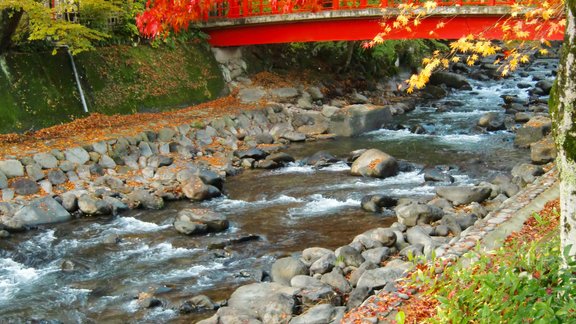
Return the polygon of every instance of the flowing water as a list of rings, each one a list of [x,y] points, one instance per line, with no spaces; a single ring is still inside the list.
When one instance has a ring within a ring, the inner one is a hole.
[[[85,218],[15,235],[0,241],[0,322],[33,319],[59,320],[66,323],[83,322],[190,322],[208,314],[180,317],[177,308],[187,298],[202,293],[218,300],[226,298],[235,287],[260,277],[276,258],[313,246],[333,248],[349,243],[354,236],[370,228],[390,225],[396,218],[363,212],[359,206],[363,194],[383,193],[397,197],[432,197],[437,184],[425,183],[421,171],[424,166],[447,165],[457,184],[471,184],[488,178],[495,173],[510,170],[515,163],[528,161],[528,151],[515,149],[512,144],[513,134],[506,131],[483,134],[473,129],[480,115],[490,111],[503,113],[501,94],[514,94],[526,98],[527,94],[515,86],[519,82],[536,83],[529,77],[479,83],[472,80],[474,90],[455,92],[440,101],[420,103],[415,111],[396,118],[395,123],[408,126],[420,124],[427,130],[427,134],[417,135],[404,130],[378,130],[359,137],[292,145],[288,152],[301,159],[322,149],[344,158],[350,151],[362,148],[378,148],[396,157],[417,164],[417,169],[384,180],[349,176],[349,165],[340,162],[322,170],[296,163],[277,170],[253,170],[227,179],[225,186],[226,197],[199,204],[228,215],[232,227],[226,232],[208,236],[188,237],[175,232],[171,225],[177,210],[197,205],[189,202],[174,202],[161,211],[132,211],[115,218]],[[135,297],[140,292],[153,292],[168,305],[152,309],[141,309]],[[544,67],[552,62],[538,61],[532,74],[546,75],[551,72]],[[61,271],[63,260],[73,260],[77,265],[75,271]],[[105,243],[116,236],[121,239],[119,243]],[[436,112],[436,106],[449,107],[443,112]]]

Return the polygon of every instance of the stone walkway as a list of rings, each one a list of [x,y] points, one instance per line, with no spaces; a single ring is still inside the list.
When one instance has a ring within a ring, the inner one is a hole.
[[[496,210],[490,213],[483,219],[478,221],[455,238],[449,243],[436,248],[436,257],[442,260],[465,262],[470,262],[470,258],[459,258],[477,246],[481,246],[480,253],[491,251],[501,246],[506,238],[513,232],[521,229],[524,223],[532,214],[541,210],[547,202],[559,198],[559,182],[557,178],[557,169],[553,168],[514,196],[508,199]],[[363,316],[361,320],[356,319],[353,323],[394,323],[395,311],[401,304],[401,300],[410,297],[402,293],[394,292],[392,293],[383,290],[369,298],[360,306],[363,314],[368,313],[372,315],[368,317]],[[391,293],[395,298],[400,301],[393,303],[387,312],[382,313],[382,301],[387,300]],[[352,323],[345,320],[341,323]],[[358,310],[351,310],[352,314]]]

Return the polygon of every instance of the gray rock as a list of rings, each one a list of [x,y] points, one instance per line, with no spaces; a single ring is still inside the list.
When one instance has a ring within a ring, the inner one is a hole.
[[[337,313],[336,309],[333,305],[329,304],[320,304],[313,307],[309,309],[303,314],[298,316],[291,319],[290,324],[325,324],[330,323],[334,320]]]
[[[456,222],[457,222],[462,230],[464,230],[473,225],[478,220],[478,216],[474,214],[460,214],[455,217]]]
[[[141,155],[145,157],[150,157],[154,154],[151,147],[149,143],[145,142],[140,142],[140,144],[138,145],[140,152]]]
[[[98,163],[103,167],[106,168],[113,169],[115,168],[117,164],[116,163],[112,158],[105,154],[102,154],[100,158]]]
[[[371,261],[367,260],[354,270],[351,272],[349,281],[352,287],[356,287],[358,281],[365,271],[379,268],[379,266]]]
[[[352,104],[365,104],[369,103],[369,99],[365,96],[355,91],[354,92],[350,97],[350,100]]]
[[[368,105],[350,105],[340,109],[331,116],[328,132],[340,136],[346,136],[346,137],[358,135],[362,133],[378,129],[384,124],[392,120],[392,116],[389,107]]]
[[[305,249],[304,249],[302,253],[302,259],[306,262],[310,264],[314,263],[315,261],[319,259],[323,256],[327,254],[335,254],[332,250],[320,247],[313,247]]]
[[[266,94],[266,93],[263,89],[259,88],[244,88],[239,91],[238,96],[239,99],[241,103],[246,104],[255,103],[261,100]]]
[[[369,230],[364,233],[363,234],[381,243],[385,246],[390,247],[394,246],[396,242],[396,235],[395,235],[393,230],[388,228],[377,228],[375,229]]]
[[[52,184],[56,185],[65,183],[68,179],[66,175],[62,170],[58,169],[54,170],[52,170],[48,172],[48,179]]]
[[[210,185],[206,185],[199,176],[194,176],[184,182],[182,186],[182,191],[187,198],[196,201],[201,201],[212,198],[220,196],[221,192],[215,187]]]
[[[533,116],[533,114],[526,112],[517,112],[514,117],[514,121],[518,123],[525,123],[529,121]]]
[[[272,89],[271,91],[271,95],[276,98],[279,102],[290,102],[292,98],[293,99],[299,96],[299,92],[296,88],[288,87],[283,88]]]
[[[0,161],[0,172],[2,172],[7,178],[11,178],[24,176],[24,167],[20,161],[16,160],[2,160],[4,161]]]
[[[427,246],[431,246],[435,245],[433,240],[430,236],[425,229],[420,226],[415,226],[409,229],[408,229],[406,233],[406,237],[408,242],[413,245],[420,244],[426,247]]]
[[[272,279],[273,281],[283,285],[289,285],[292,278],[297,275],[303,275],[308,274],[309,270],[303,262],[298,259],[291,257],[287,257],[276,260],[272,266],[271,273]]]
[[[318,87],[312,86],[308,88],[307,91],[310,95],[313,100],[320,100],[324,99],[324,95]]]
[[[112,206],[103,200],[92,196],[88,194],[82,194],[78,199],[78,206],[81,212],[87,215],[109,215],[112,211]]]
[[[139,206],[146,209],[160,209],[164,207],[164,201],[162,198],[142,189],[137,189],[132,192],[128,194],[126,198],[130,201],[130,204],[134,206]]]
[[[469,90],[472,89],[469,83],[465,77],[459,74],[454,73],[450,72],[440,71],[432,74],[429,81],[431,85],[439,85],[443,84],[450,88],[461,89]]]
[[[260,149],[254,148],[251,149],[238,151],[234,151],[234,155],[241,159],[247,158],[251,158],[257,160],[264,159],[270,154]]]
[[[167,142],[171,141],[176,134],[177,133],[176,130],[175,130],[171,128],[162,128],[158,133],[158,140],[161,142]]]
[[[325,287],[328,285],[324,283],[323,283],[319,280],[306,275],[297,275],[292,278],[290,282],[290,286],[296,288],[306,288],[321,287]]]
[[[4,173],[0,171],[0,189],[4,189],[8,187],[8,180]]]
[[[454,236],[459,236],[461,233],[461,228],[454,216],[447,214],[448,215],[444,215],[441,221],[441,224],[446,226],[449,230]]]
[[[335,251],[336,258],[342,260],[346,266],[352,266],[357,267],[361,265],[365,261],[360,252],[350,246],[346,245],[339,248]]]
[[[21,229],[26,227],[67,221],[71,219],[71,215],[54,199],[50,196],[33,200],[28,206],[25,206],[16,212],[12,218],[7,222],[3,224],[9,228],[16,229]]]
[[[38,184],[34,181],[26,178],[21,178],[12,183],[12,187],[14,190],[16,194],[23,195],[30,195],[38,193],[39,189],[39,188]]]
[[[544,170],[540,166],[529,164],[523,163],[525,164],[519,164],[514,167],[511,172],[512,176],[521,178],[525,183],[531,183],[535,181],[537,177],[544,174]]]
[[[489,131],[493,131],[504,130],[506,129],[503,116],[501,114],[494,112],[488,112],[481,117],[478,122],[478,126],[485,128]]]
[[[288,287],[275,283],[255,283],[239,287],[233,294],[228,301],[228,306],[231,308],[241,310],[261,320],[266,323],[283,323],[289,321],[296,305],[295,296],[299,289]]]
[[[537,142],[530,145],[531,155],[530,153],[532,163],[537,164],[543,164],[554,161],[556,157],[557,153],[556,147],[554,141],[551,136],[549,136]]]
[[[384,178],[396,175],[399,169],[396,159],[389,155],[377,149],[370,149],[365,152],[353,162],[351,169],[351,174],[358,176],[367,176],[371,177]]]
[[[73,162],[67,161],[63,161],[61,162],[60,163],[60,170],[64,171],[65,172],[73,171],[75,167]],[[84,165],[82,165],[78,167],[82,167]]]
[[[321,112],[324,117],[330,118],[340,110],[340,108],[332,106],[326,105],[324,105]]]
[[[229,222],[224,215],[219,214],[211,210],[203,208],[191,208],[187,209],[183,209],[178,213],[177,220],[181,221],[194,222],[202,223],[207,225],[209,231],[214,232],[218,232],[226,230],[229,226]]]
[[[357,235],[349,245],[360,251],[370,249],[382,247],[383,245],[382,243],[365,234],[359,234],[361,235]],[[360,245],[358,246],[355,245],[359,243]]]
[[[553,81],[549,80],[541,80],[537,82],[535,86],[538,88],[542,89],[543,93],[543,95],[549,95],[553,85]]]
[[[78,199],[76,195],[74,193],[70,192],[66,192],[62,194],[62,204],[63,208],[67,210],[69,212],[74,212],[79,209],[78,208]]]
[[[34,161],[44,169],[49,169],[56,168],[58,165],[58,161],[55,156],[49,153],[38,153],[33,156]]]
[[[283,133],[281,137],[282,138],[286,139],[292,142],[301,142],[306,140],[306,135],[302,133],[295,131],[287,131]]]
[[[331,251],[330,252],[323,255],[312,263],[310,267],[310,273],[311,275],[318,274],[324,274],[330,271],[334,268],[336,262],[336,258],[335,254]]]
[[[444,182],[453,183],[454,179],[451,175],[444,172],[435,168],[429,168],[431,169],[426,169],[424,172],[424,180],[427,181],[440,182]]]
[[[361,208],[364,210],[369,212],[378,213],[382,212],[382,207],[378,205],[378,199],[377,195],[369,195],[362,197],[361,204]]]
[[[32,180],[34,181],[38,181],[44,179],[45,177],[41,167],[37,164],[30,164],[25,167],[27,176]]]
[[[67,161],[80,165],[84,164],[90,160],[90,156],[87,151],[83,148],[79,147],[75,148],[73,148],[65,150],[64,153]]]
[[[39,182],[38,183],[38,184],[43,191],[48,194],[52,194],[53,192],[53,184],[48,180],[43,180]]]
[[[401,277],[408,268],[407,266],[391,267],[393,266],[386,266],[386,267],[369,270],[366,270],[358,280],[357,287],[368,287],[370,290],[383,288],[387,283],[393,283],[397,279]]]
[[[256,161],[255,166],[256,168],[263,169],[274,169],[279,167],[281,166],[277,163],[271,160],[266,160],[268,159],[264,160]]]
[[[420,244],[416,244],[414,245],[410,245],[403,249],[399,252],[399,256],[409,260],[412,258],[422,256],[424,255],[424,245]]]
[[[121,212],[129,209],[129,207],[124,203],[118,199],[113,197],[107,196],[105,196],[102,198],[104,202],[110,206],[112,211],[112,215],[117,215]]]
[[[552,125],[551,119],[547,117],[541,116],[534,116],[526,123],[520,128],[516,131],[516,135],[515,139],[514,144],[519,147],[529,147],[530,144],[536,142],[540,140],[550,133]]]
[[[396,207],[395,211],[398,219],[398,222],[409,227],[414,226],[420,224],[428,224],[434,221],[441,219],[444,213],[440,208],[418,202],[413,202],[413,203]]]
[[[206,224],[195,222],[178,220],[173,223],[175,230],[181,233],[188,235],[203,234],[208,232],[208,227]]]
[[[490,188],[482,187],[460,186],[452,186],[450,187],[436,187],[436,193],[437,195],[450,201],[455,205],[463,205],[468,204],[472,202],[482,202],[490,196],[491,190]]]
[[[320,282],[327,284],[333,288],[336,292],[343,293],[347,293],[351,291],[351,286],[345,278],[340,268],[334,268],[331,272],[323,275]]]
[[[376,248],[364,251],[362,254],[365,260],[378,265],[382,262],[386,260],[387,260],[391,253],[390,248],[386,247],[378,247],[380,248]]]
[[[279,164],[284,164],[288,163],[293,162],[295,161],[294,157],[288,154],[283,152],[278,152],[280,153],[274,153],[268,156],[266,159],[273,161]]]
[[[359,306],[373,293],[373,289],[369,287],[365,286],[360,286],[362,287],[357,287],[353,289],[351,293],[349,295],[348,300],[346,305],[347,309],[351,309],[355,308]]]

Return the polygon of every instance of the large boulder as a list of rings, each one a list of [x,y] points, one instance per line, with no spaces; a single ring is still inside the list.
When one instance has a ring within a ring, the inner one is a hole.
[[[385,287],[388,283],[393,283],[404,274],[408,267],[404,265],[397,266],[388,266],[381,268],[366,270],[359,279],[357,283],[357,288],[366,287],[370,290],[379,289]]]
[[[339,248],[335,251],[336,258],[344,263],[344,265],[349,266],[357,267],[361,265],[365,261],[360,252],[349,245],[346,245]]]
[[[90,215],[109,215],[112,211],[112,206],[104,200],[100,199],[89,194],[84,194],[78,197],[78,207],[83,214]]]
[[[468,81],[465,77],[459,74],[454,73],[450,72],[440,71],[432,74],[430,78],[430,85],[440,85],[444,84],[446,86],[450,88],[468,90],[472,88]]]
[[[241,103],[245,104],[249,104],[257,102],[264,98],[264,97],[267,93],[261,88],[244,88],[246,89],[241,89],[238,94],[238,97]]]
[[[3,224],[10,229],[20,229],[31,226],[56,223],[70,220],[71,216],[69,212],[64,209],[54,198],[48,196],[43,198],[33,200],[28,206],[25,206],[16,212],[13,217]]]
[[[516,131],[516,135],[515,139],[514,144],[519,147],[529,147],[530,144],[538,141],[545,137],[551,131],[552,123],[550,118],[542,116],[534,116],[526,123],[520,128]]]
[[[56,168],[58,165],[58,161],[55,156],[49,153],[38,153],[33,156],[33,159],[44,169],[49,169]]]
[[[8,184],[8,179],[4,173],[0,171],[0,189],[3,189],[8,188],[9,182]]]
[[[291,257],[287,257],[276,260],[272,266],[271,274],[273,281],[285,285],[289,285],[292,278],[298,275],[308,274],[309,271],[307,266],[303,262],[298,259]]]
[[[303,160],[308,165],[319,167],[325,166],[336,163],[336,162],[341,161],[340,160],[330,153],[325,151],[320,151]]]
[[[206,185],[200,177],[195,175],[188,179],[184,181],[182,187],[182,191],[187,198],[191,200],[197,201],[201,201],[212,198],[220,196],[221,192],[215,187],[211,185]]]
[[[525,183],[531,183],[535,181],[536,177],[540,176],[544,174],[544,170],[539,166],[531,164],[525,163],[515,165],[511,172],[512,176],[520,178]]]
[[[389,107],[368,105],[351,105],[342,108],[335,112],[330,118],[329,128],[328,132],[340,136],[354,136],[366,132],[379,129],[384,124],[392,120],[392,116]]]
[[[219,214],[209,209],[201,208],[190,208],[179,211],[176,220],[177,221],[206,224],[208,231],[214,232],[218,232],[226,230],[229,226],[229,222],[224,215]]]
[[[88,152],[83,148],[79,147],[75,148],[67,149],[64,153],[67,161],[80,165],[84,164],[90,160],[90,156]]]
[[[13,182],[11,186],[14,190],[16,194],[23,195],[30,195],[38,193],[39,189],[40,189],[37,183],[34,181],[30,179],[26,178],[21,178]]]
[[[286,323],[291,317],[294,311],[296,304],[295,296],[300,289],[284,286],[277,283],[255,283],[239,287],[230,297],[228,301],[228,307],[242,311],[264,322],[271,323]]]
[[[20,161],[16,160],[2,160],[4,161],[0,161],[0,172],[2,172],[7,178],[11,178],[24,176],[24,167]]]
[[[532,163],[537,164],[544,164],[552,161],[556,158],[557,152],[555,144],[551,136],[549,136],[537,142],[530,145]]]
[[[371,212],[381,212],[385,208],[389,208],[395,206],[397,202],[395,198],[385,195],[377,194],[375,195],[367,195],[362,197],[361,204],[362,209]]]
[[[440,208],[418,202],[412,202],[412,203],[404,205],[397,206],[395,210],[398,220],[398,222],[409,227],[414,226],[421,224],[428,224],[434,221],[441,219],[444,213]]]
[[[452,186],[448,187],[436,187],[436,194],[441,197],[446,199],[452,202],[455,206],[468,204],[472,202],[482,202],[488,198],[491,193],[491,189],[486,187],[457,186]]]
[[[377,149],[369,149],[357,158],[352,165],[351,170],[351,175],[362,176],[367,176],[371,177],[384,178],[396,175],[398,173],[399,169],[398,163],[395,158]]]

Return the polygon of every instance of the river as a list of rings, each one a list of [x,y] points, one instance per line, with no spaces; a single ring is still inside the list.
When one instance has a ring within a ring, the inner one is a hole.
[[[266,270],[277,257],[300,251],[306,247],[319,246],[333,249],[350,242],[354,236],[368,229],[393,224],[395,217],[370,213],[360,210],[360,200],[364,194],[383,193],[397,197],[432,197],[436,186],[446,183],[425,183],[422,171],[423,167],[445,165],[457,184],[468,184],[485,180],[500,172],[508,172],[516,163],[529,161],[528,151],[513,148],[513,133],[508,131],[485,133],[476,130],[476,121],[486,112],[504,113],[501,95],[515,95],[527,99],[527,91],[518,89],[517,83],[533,84],[532,75],[549,76],[551,61],[540,60],[535,62],[529,76],[516,76],[504,80],[481,82],[471,80],[473,90],[452,92],[445,99],[419,102],[415,111],[396,117],[395,123],[409,127],[419,124],[427,130],[426,134],[414,134],[406,130],[377,130],[358,137],[293,145],[286,151],[300,160],[322,149],[343,158],[351,151],[363,148],[377,148],[416,165],[415,169],[387,179],[374,179],[349,176],[349,165],[342,161],[320,170],[297,162],[278,170],[251,170],[225,180],[225,197],[200,204],[226,214],[232,226],[227,232],[206,236],[190,237],[178,234],[171,224],[178,210],[196,205],[185,201],[171,203],[161,211],[131,211],[117,217],[86,218],[13,235],[0,241],[0,322],[8,321],[19,322],[28,319],[43,319],[66,322],[191,322],[210,314],[179,316],[178,307],[183,301],[198,294],[205,294],[216,300],[223,300],[238,286],[262,277],[262,270]],[[164,307],[141,309],[135,296],[141,292],[153,292],[165,303]],[[74,271],[62,271],[61,266],[64,260],[72,260],[76,265]],[[246,237],[246,242],[236,242],[224,248],[222,242]]]

